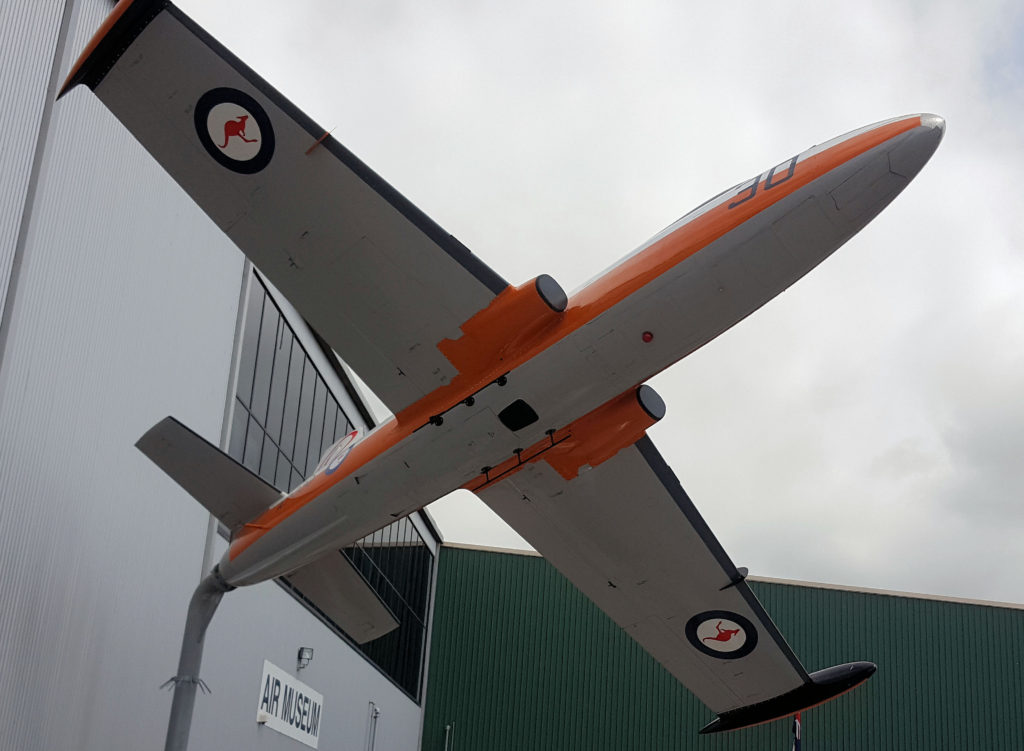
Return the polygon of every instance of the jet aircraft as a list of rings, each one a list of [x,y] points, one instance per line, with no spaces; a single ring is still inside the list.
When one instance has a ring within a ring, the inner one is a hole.
[[[794,283],[861,229],[902,191],[936,150],[946,127],[939,116],[916,113],[872,124],[783,159],[682,216],[571,296],[544,273],[519,285],[509,283],[411,203],[171,3],[160,0],[122,0],[77,62],[60,94],[85,83],[393,412],[393,417],[366,433],[356,429],[327,450],[315,473],[294,491],[283,495],[172,418],[161,421],[137,445],[230,529],[230,547],[213,572],[225,590],[285,576],[320,602],[324,610],[358,640],[370,640],[394,627],[396,621],[338,550],[458,488],[471,489],[718,716],[700,732],[731,730],[782,717],[833,698],[867,680],[876,666],[861,661],[809,673],[779,632],[645,431],[665,415],[665,404],[645,381],[715,338]]]

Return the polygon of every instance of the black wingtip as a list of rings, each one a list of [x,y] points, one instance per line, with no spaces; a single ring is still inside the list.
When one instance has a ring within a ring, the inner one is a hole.
[[[120,0],[93,37],[72,68],[57,96],[58,100],[78,84],[83,83],[94,89],[101,81],[136,37],[162,10],[170,5],[169,0]]]
[[[700,734],[706,734],[729,731],[760,724],[791,715],[831,700],[861,684],[877,671],[875,663],[861,661],[835,666],[810,674],[808,682],[788,693],[759,703],[724,712],[720,716],[700,730]]]

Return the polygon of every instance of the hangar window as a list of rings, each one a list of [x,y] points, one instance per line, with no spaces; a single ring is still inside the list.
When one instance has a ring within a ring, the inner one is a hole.
[[[278,489],[290,492],[314,471],[323,452],[354,427],[350,415],[343,409],[258,275],[253,273],[249,287],[228,453]],[[406,517],[342,550],[399,620],[400,627],[374,641],[359,646],[295,587],[283,581],[279,583],[362,653],[412,698],[419,701],[433,555],[411,520]]]
[[[269,483],[283,490],[293,490],[315,467],[324,450],[353,428],[353,423],[332,395],[304,348],[257,276],[253,274],[243,335],[229,453]]]

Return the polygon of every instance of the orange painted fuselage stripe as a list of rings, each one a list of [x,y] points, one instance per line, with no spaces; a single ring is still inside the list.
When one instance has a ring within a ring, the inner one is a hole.
[[[273,528],[320,495],[411,435],[413,431],[507,372],[519,366],[605,312],[658,277],[771,206],[852,159],[921,124],[919,115],[888,123],[856,135],[798,162],[791,178],[767,191],[763,180],[753,198],[731,209],[725,201],[652,243],[579,291],[570,299],[566,311],[550,323],[537,329],[535,319],[517,320],[533,314],[533,309],[518,302],[527,285],[506,289],[462,326],[466,343],[455,347],[462,339],[438,343],[459,373],[447,384],[434,390],[384,423],[354,447],[343,465],[332,476],[316,475],[281,502],[241,529],[228,548],[231,561]],[[506,323],[536,329],[536,336],[500,348],[500,359],[495,360],[495,344],[485,327],[477,326],[477,321],[492,320],[507,312]],[[479,346],[470,346],[474,338]]]

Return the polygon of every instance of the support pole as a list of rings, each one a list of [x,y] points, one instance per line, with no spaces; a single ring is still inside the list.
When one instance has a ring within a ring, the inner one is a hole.
[[[205,632],[224,593],[235,588],[225,582],[216,566],[199,584],[190,600],[176,675],[163,685],[173,684],[173,698],[164,751],[186,751],[188,743],[197,687],[206,692],[210,691],[198,676],[202,658]]]

